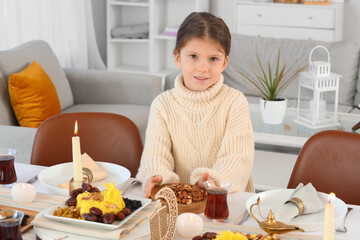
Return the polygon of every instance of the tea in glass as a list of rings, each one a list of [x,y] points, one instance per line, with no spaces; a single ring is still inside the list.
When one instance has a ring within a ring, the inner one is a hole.
[[[207,192],[207,200],[206,207],[204,213],[206,217],[214,221],[221,222],[225,222],[227,219],[229,215],[229,210],[227,202],[227,197],[228,191],[231,185],[229,182],[224,183],[219,186],[212,184],[208,181],[207,180],[204,184],[206,188]]]
[[[20,211],[14,210],[2,210],[4,211],[0,211],[0,240],[22,240],[21,233],[21,223],[24,216],[24,213]]]
[[[0,184],[9,184],[13,183],[17,181],[17,178],[14,165],[14,162],[16,154],[16,150],[12,149],[0,149]]]

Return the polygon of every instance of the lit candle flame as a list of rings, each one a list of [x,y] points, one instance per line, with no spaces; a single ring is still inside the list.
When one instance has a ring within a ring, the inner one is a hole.
[[[328,196],[328,202],[330,203],[335,199],[336,195],[334,193],[330,193]]]
[[[76,137],[78,132],[78,127],[77,120],[75,121],[74,134]]]

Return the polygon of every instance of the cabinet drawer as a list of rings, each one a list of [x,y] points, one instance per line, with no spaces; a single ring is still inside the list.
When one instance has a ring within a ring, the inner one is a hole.
[[[329,8],[309,6],[302,7],[296,6],[279,5],[275,6],[265,5],[251,5],[237,4],[237,18],[236,16],[237,25],[240,24],[266,25],[271,26],[284,26],[301,27],[318,28],[335,29],[335,9]]]
[[[331,42],[336,40],[335,30],[318,29],[300,28],[281,27],[261,26],[241,25],[237,25],[236,33],[262,37],[286,38],[313,40],[327,41]]]

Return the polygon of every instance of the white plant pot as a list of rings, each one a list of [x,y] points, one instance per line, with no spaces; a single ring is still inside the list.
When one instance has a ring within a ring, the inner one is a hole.
[[[261,115],[262,115],[263,122],[267,124],[273,124],[273,125],[282,123],[284,118],[287,106],[287,100],[285,97],[283,100],[277,101],[265,101],[264,99],[260,98]]]

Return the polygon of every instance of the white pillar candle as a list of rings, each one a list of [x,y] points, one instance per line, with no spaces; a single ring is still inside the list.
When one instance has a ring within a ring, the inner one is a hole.
[[[12,198],[16,203],[21,204],[26,204],[30,203],[35,199],[36,195],[36,190],[35,186],[32,185],[27,183],[16,183],[11,189],[11,194]]]
[[[72,137],[72,150],[73,164],[73,168],[74,182],[76,182],[78,183],[83,181],[82,166],[81,158],[80,139],[78,135],[77,137],[78,130],[78,126],[77,121],[75,121],[74,134],[76,136]],[[73,186],[77,188],[80,187],[82,186]]]
[[[324,232],[323,239],[326,240],[334,240],[334,205],[332,202],[335,197],[335,195],[334,193],[330,193],[328,197],[328,203],[325,204],[325,211],[324,228]]]
[[[193,213],[182,213],[177,217],[176,228],[177,233],[183,237],[189,238],[195,236],[200,235],[203,229],[203,221],[201,217]]]

